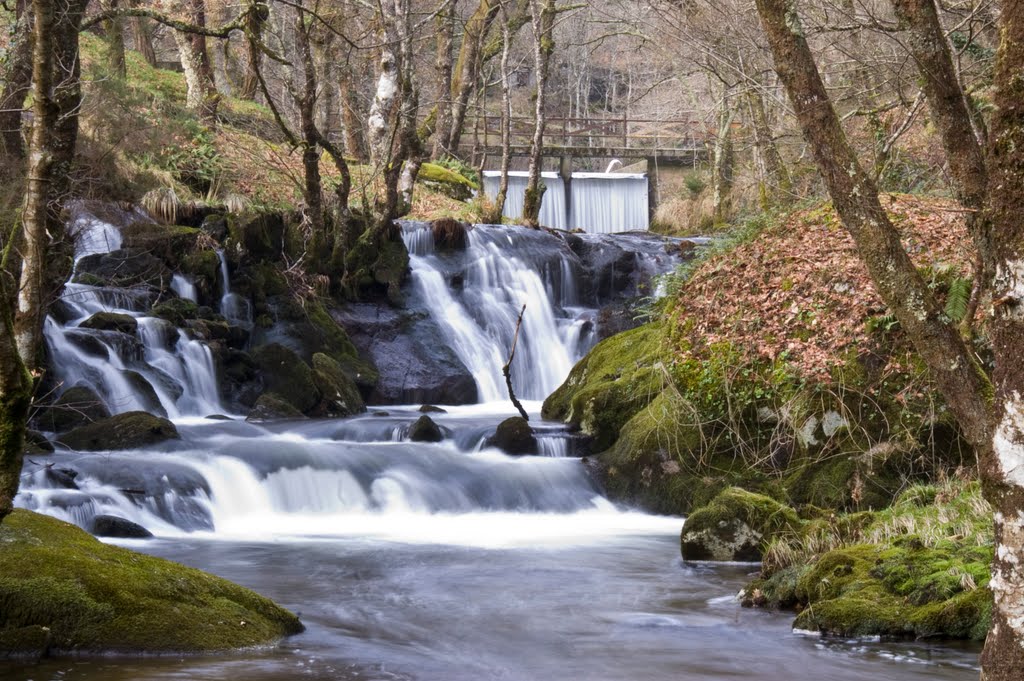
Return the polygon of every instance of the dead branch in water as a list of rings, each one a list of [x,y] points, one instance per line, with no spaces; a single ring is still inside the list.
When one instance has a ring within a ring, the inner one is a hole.
[[[511,365],[513,361],[521,325],[525,311],[526,305],[524,304],[518,318],[510,353],[507,363],[503,366],[503,373],[505,377],[509,396],[512,402],[522,416],[524,420],[528,421],[529,417],[519,400],[515,396],[512,384],[511,373]]]

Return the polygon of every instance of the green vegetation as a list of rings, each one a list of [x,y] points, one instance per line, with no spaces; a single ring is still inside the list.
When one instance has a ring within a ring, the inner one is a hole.
[[[27,511],[16,510],[0,527],[0,649],[37,657],[49,647],[53,653],[197,653],[268,644],[279,638],[303,631],[298,618],[260,595],[222,579],[185,566],[102,543],[72,525]]]

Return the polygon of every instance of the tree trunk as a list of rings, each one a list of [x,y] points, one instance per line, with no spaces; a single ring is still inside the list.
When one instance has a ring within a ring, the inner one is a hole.
[[[33,122],[22,224],[23,237],[21,282],[17,296],[18,311],[16,317],[11,307],[14,296],[7,290],[6,276],[0,277],[0,521],[11,512],[20,481],[27,416],[31,401],[32,383],[24,358],[35,356],[40,338],[34,322],[41,317],[47,234],[50,217],[50,181],[54,167],[54,131],[59,111],[54,98],[54,64],[57,24],[54,0],[33,0],[34,40],[32,63]]]
[[[22,137],[22,110],[31,85],[33,62],[32,6],[28,0],[20,0],[16,6],[17,16],[11,43],[8,48],[6,65],[3,74],[4,85],[0,98],[0,127],[4,155],[11,159],[23,159],[25,155],[24,143]]]
[[[246,49],[247,59],[245,72],[239,94],[239,98],[251,101],[255,100],[256,93],[259,85],[259,70],[262,65],[263,54],[259,47],[259,42],[262,38],[262,26],[268,17],[266,12],[251,12],[248,16],[246,22],[246,30],[250,35],[250,39],[246,41]]]
[[[439,96],[437,107],[436,133],[432,156],[436,159],[453,153],[446,145],[450,142],[453,116],[452,105],[452,91],[453,67],[452,60],[456,13],[454,2],[439,12],[436,19],[437,37],[435,69],[437,76],[437,85]]]
[[[108,53],[107,57],[108,69],[111,76],[123,80],[126,76],[125,46],[124,35],[125,23],[123,18],[117,17],[105,22],[104,27]],[[119,0],[110,0],[109,9],[116,10],[119,6]]]
[[[789,173],[776,144],[765,108],[764,99],[760,91],[751,89],[747,94],[747,100],[753,134],[760,186],[759,197],[762,209],[767,210],[780,198],[790,193],[792,187]]]
[[[320,150],[318,144],[320,136],[316,126],[317,78],[308,29],[304,24],[302,8],[295,8],[295,33],[296,47],[303,67],[303,87],[300,96],[295,99],[299,109],[300,131],[303,152],[302,156],[304,172],[304,198],[306,217],[310,221],[315,239],[325,239],[322,182],[319,165]]]
[[[497,15],[498,5],[492,0],[480,0],[478,7],[466,24],[458,57],[453,70],[452,95],[452,108],[451,125],[444,139],[444,148],[454,153],[458,151],[470,99],[476,88],[479,73],[480,59],[485,39]],[[445,134],[444,129],[439,129],[439,134]]]
[[[1020,679],[1024,668],[1024,396],[1024,225],[1020,218],[1021,203],[1024,198],[1024,80],[1024,16],[1019,5],[1004,5],[1001,18],[1001,37],[995,76],[995,103],[987,161],[988,182],[986,222],[990,225],[994,259],[993,310],[989,327],[995,359],[994,383],[996,388],[994,455],[980,461],[984,493],[995,508],[995,556],[991,586],[994,596],[992,624],[981,659],[983,681],[1007,681]]]
[[[501,135],[502,156],[500,171],[499,186],[491,219],[495,223],[501,223],[507,196],[510,161],[511,133],[511,92],[509,68],[509,59],[511,36],[508,14],[503,0],[501,4],[502,24],[501,80],[502,92]]]
[[[337,71],[337,80],[341,118],[344,136],[344,149],[349,156],[360,161],[366,161],[369,157],[366,140],[364,134],[364,121],[368,118],[363,113],[358,101],[357,93],[352,80],[351,50],[349,56]]]
[[[900,242],[899,234],[881,206],[874,183],[861,167],[842,130],[804,36],[792,0],[757,0],[757,5],[776,67],[841,221],[854,240],[878,292],[897,318],[929,368],[968,440],[977,451],[991,450],[991,427],[988,414],[990,384],[956,330],[944,321],[941,309]]]
[[[713,186],[713,217],[715,224],[723,224],[727,222],[730,216],[732,208],[731,196],[734,179],[734,150],[732,130],[732,124],[734,116],[734,110],[729,104],[727,88],[723,92],[718,125],[718,130],[714,154],[712,174]]]
[[[554,50],[553,24],[556,12],[554,0],[531,0],[531,15],[534,37],[534,54],[537,83],[537,90],[535,116],[535,127],[531,150],[530,164],[522,214],[524,223],[530,226],[538,226],[544,191],[541,181],[544,130],[546,122],[545,110],[547,82],[551,56]]]
[[[206,47],[206,39],[204,35],[183,33],[175,30],[174,35],[181,59],[187,87],[186,100],[186,108],[196,111],[202,120],[212,122],[216,117],[216,113],[219,102],[219,96],[215,88],[212,69]],[[182,9],[187,21],[195,25],[205,27],[205,9],[204,0],[184,0]]]

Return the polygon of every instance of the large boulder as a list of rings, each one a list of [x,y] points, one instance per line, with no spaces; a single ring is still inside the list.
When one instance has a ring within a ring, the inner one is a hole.
[[[313,377],[322,397],[321,410],[325,416],[338,417],[348,416],[364,412],[366,408],[358,387],[355,383],[344,371],[339,363],[324,353],[315,353],[312,359]]]
[[[520,416],[507,418],[499,424],[494,435],[487,439],[486,445],[500,449],[509,455],[531,455],[539,453],[538,443],[533,430],[526,419]]]
[[[103,543],[71,524],[17,508],[0,527],[0,612],[4,613],[0,630],[0,656],[40,656],[48,652],[55,654],[194,654],[265,645],[304,629],[296,616],[258,594],[220,578],[180,564]]]
[[[319,403],[321,395],[314,380],[313,371],[297,354],[281,344],[273,343],[259,347],[251,355],[260,369],[266,389],[301,413],[305,413],[313,409]]]
[[[107,331],[115,331],[127,334],[133,335],[137,332],[138,323],[136,319],[130,315],[111,312],[98,312],[82,322],[79,326],[87,329]]]
[[[214,361],[220,395],[224,396],[232,407],[238,411],[243,411],[253,406],[264,391],[265,386],[258,363],[246,352],[227,347],[223,344],[215,342],[210,345]]]
[[[110,412],[100,397],[90,388],[80,385],[69,388],[51,405],[42,407],[34,420],[36,426],[45,431],[61,433],[110,417]]]
[[[354,304],[336,312],[334,316],[345,329],[361,355],[369,357],[379,372],[379,379],[366,397],[369,404],[472,404],[478,400],[477,386],[473,376],[448,345],[436,341],[444,337],[438,324],[424,313],[397,310],[387,305]]]
[[[79,260],[76,266],[75,282],[89,285],[125,287],[146,286],[160,290],[171,281],[172,272],[161,259],[142,249],[119,249],[109,253],[88,255]]]
[[[169,420],[144,412],[137,411],[123,413],[76,428],[60,437],[59,442],[73,450],[86,451],[117,450],[140,448],[179,438],[176,428]]]
[[[120,517],[100,514],[94,517],[92,522],[91,531],[95,536],[117,538],[129,538],[142,539],[154,537],[152,533],[141,525]]]
[[[681,552],[684,560],[707,561],[760,561],[767,542],[779,534],[799,531],[801,522],[795,511],[771,498],[734,487],[724,490],[707,505],[696,510],[686,519],[681,535]]]
[[[136,222],[121,229],[123,248],[147,252],[161,259],[173,268],[177,268],[183,256],[194,248],[201,233],[197,228],[146,222]]]

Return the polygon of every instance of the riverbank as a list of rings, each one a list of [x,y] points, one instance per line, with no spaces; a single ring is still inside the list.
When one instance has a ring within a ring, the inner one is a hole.
[[[901,533],[842,533],[818,546],[813,538],[822,522],[864,529],[887,521],[871,514],[903,504],[909,489],[972,477],[974,459],[912,347],[873,290],[851,242],[827,205],[747,223],[696,264],[664,282],[670,298],[650,311],[651,324],[599,343],[544,405],[544,416],[566,422],[592,438],[595,454],[588,462],[612,498],[664,513],[690,514],[694,523],[721,530],[704,551],[692,551],[690,558],[760,559],[774,535],[801,547],[802,578],[769,561],[751,604],[804,607],[796,626],[825,633],[968,638],[983,636],[988,615],[986,514],[980,506],[954,524],[965,534],[959,543],[925,543],[923,555],[905,553],[920,540],[912,527]],[[971,289],[963,226],[953,204],[941,199],[890,195],[886,200],[910,253],[953,320],[961,321]],[[875,619],[875,610],[823,604],[855,593],[885,595],[889,616]],[[906,566],[903,585],[888,583],[871,566],[890,559]],[[936,565],[964,583],[961,589],[943,586],[923,596],[923,585],[941,581],[930,568]],[[952,517],[960,492],[930,493]],[[732,487],[756,494],[722,503],[718,495]],[[781,593],[779,583],[802,579],[805,591]],[[982,328],[975,343],[982,361],[988,356]],[[910,606],[939,607],[944,614],[921,615]],[[977,549],[960,555],[963,540]],[[835,584],[830,590],[807,584]]]

